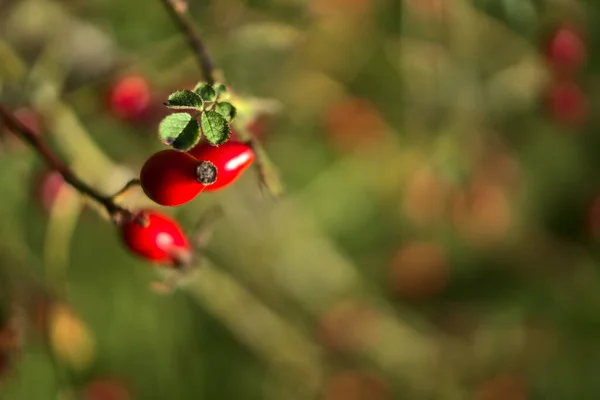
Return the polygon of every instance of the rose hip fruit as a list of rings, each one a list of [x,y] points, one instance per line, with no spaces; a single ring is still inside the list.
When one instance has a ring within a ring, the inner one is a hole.
[[[215,165],[218,171],[218,175],[216,180],[212,185],[206,186],[205,191],[216,191],[228,186],[238,179],[247,168],[254,162],[255,154],[252,148],[247,144],[231,140],[219,146],[213,146],[207,143],[202,143],[191,149],[188,153],[196,159],[202,161],[208,161]]]
[[[131,75],[122,77],[116,80],[110,90],[108,98],[108,104],[111,112],[119,118],[127,120],[133,120],[142,116],[150,106],[151,100],[151,89],[149,83],[144,77],[137,75]]]
[[[141,210],[133,220],[123,223],[121,227],[122,238],[127,246],[131,251],[139,256],[148,260],[165,264],[175,264],[177,255],[189,252],[189,242],[185,234],[179,224],[168,216],[153,210]]]
[[[583,67],[587,58],[586,46],[584,42],[582,34],[576,30],[567,26],[563,26],[553,32],[546,46],[546,57],[552,68],[559,72],[570,74],[577,72]]]
[[[550,87],[547,99],[547,105],[550,113],[557,121],[565,125],[572,126],[577,126],[585,122],[588,114],[588,107],[586,97],[578,85],[573,82],[567,81],[556,83]]]
[[[205,188],[205,184],[201,183],[200,179],[198,174],[201,166],[199,161],[187,153],[169,149],[154,154],[146,161],[141,170],[140,175],[141,186],[147,196],[156,203],[165,206],[176,206],[181,205],[190,201],[194,198]]]

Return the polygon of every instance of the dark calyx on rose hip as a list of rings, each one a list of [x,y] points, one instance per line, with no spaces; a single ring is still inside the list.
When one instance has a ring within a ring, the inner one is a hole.
[[[217,179],[218,170],[214,163],[205,160],[201,161],[196,170],[197,181],[204,185],[211,185],[215,183]]]
[[[255,159],[255,153],[250,145],[240,142],[231,140],[217,147],[205,142],[199,144],[187,153],[199,161],[212,163],[218,172],[218,175],[212,184],[206,186],[205,191],[215,191],[227,187],[240,177],[245,170],[252,165]]]

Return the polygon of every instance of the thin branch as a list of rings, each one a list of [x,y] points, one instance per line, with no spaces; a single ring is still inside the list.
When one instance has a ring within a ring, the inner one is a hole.
[[[180,6],[185,3],[181,0],[160,0],[168,12],[173,21],[181,32],[182,32],[198,61],[204,78],[210,85],[214,84],[216,80],[215,65],[208,51],[187,14],[186,7]]]
[[[65,182],[72,186],[76,190],[82,194],[92,199],[104,207],[114,223],[118,223],[127,218],[133,218],[132,212],[116,204],[113,196],[106,196],[100,193],[77,177],[71,169],[60,159],[55,154],[37,135],[21,122],[10,112],[4,107],[0,105],[0,116],[4,121],[5,125],[17,136],[30,145],[44,160],[49,167],[61,174]]]

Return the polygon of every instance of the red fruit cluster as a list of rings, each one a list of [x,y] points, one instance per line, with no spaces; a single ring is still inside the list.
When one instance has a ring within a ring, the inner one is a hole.
[[[228,187],[254,162],[255,154],[251,146],[236,140],[230,140],[223,144],[216,146],[202,142],[187,152],[170,149],[159,151],[148,158],[142,167],[140,173],[140,184],[147,197],[159,205],[173,207],[185,204],[192,200],[202,191],[215,191]],[[151,210],[143,210],[120,225],[122,237],[126,245],[132,252],[145,259],[166,265],[180,265],[186,263],[191,253],[188,239],[179,225],[167,216]],[[137,75],[130,75],[119,78],[112,86],[108,98],[108,106],[114,115],[130,122],[138,122],[152,112],[152,100],[151,87],[144,77]],[[250,125],[252,130],[263,130],[262,125]]]
[[[574,27],[568,25],[564,25],[553,31],[546,44],[545,53],[548,65],[552,72],[554,79],[547,92],[546,102],[547,109],[555,120],[564,125],[574,127],[579,126],[584,123],[587,118],[588,113],[587,98],[576,82],[577,75],[583,68],[587,59],[587,47],[582,33]]]
[[[214,191],[222,189],[233,183],[254,162],[255,154],[249,144],[233,141],[229,141],[220,146],[213,146],[207,143],[201,143],[186,153],[171,149],[167,149],[154,154],[144,164],[140,173],[140,180],[142,188],[148,197],[158,204],[165,206],[176,206],[184,204],[192,200],[203,190]],[[190,246],[186,235],[178,224],[167,216],[152,210],[144,210],[139,212],[135,218],[122,224],[121,231],[124,242],[132,252],[148,260],[167,265],[177,265],[182,259],[190,254]]]
[[[165,206],[176,206],[184,204],[192,200],[202,191],[215,191],[227,187],[237,179],[253,162],[255,158],[254,152],[250,146],[244,143],[229,141],[220,146],[213,146],[207,143],[201,143],[186,153],[170,149],[161,151],[150,157],[143,166],[140,175],[140,179],[143,190],[149,198],[158,204]]]

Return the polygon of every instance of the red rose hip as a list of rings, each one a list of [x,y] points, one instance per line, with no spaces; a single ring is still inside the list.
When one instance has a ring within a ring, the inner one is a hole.
[[[208,161],[215,165],[218,171],[218,175],[215,182],[209,186],[206,186],[205,191],[215,191],[228,186],[240,177],[243,172],[254,162],[255,154],[252,148],[247,144],[231,140],[217,147],[207,143],[202,143],[191,149],[188,153],[196,159],[202,161]]]
[[[571,27],[564,26],[554,31],[547,44],[546,53],[546,57],[552,68],[560,72],[571,74],[579,71],[583,66],[587,58],[586,49],[582,34]]]
[[[177,255],[189,252],[189,242],[186,236],[177,222],[173,220],[168,216],[153,210],[142,210],[137,214],[137,218],[122,224],[120,228],[122,237],[129,250],[141,257],[151,261],[159,262],[165,264],[175,264]]]
[[[550,87],[547,99],[549,110],[553,117],[560,123],[567,126],[576,127],[585,122],[588,114],[588,106],[586,96],[576,83],[567,81],[568,82],[559,82]]]
[[[199,194],[206,186],[202,182],[210,185],[210,181],[203,180],[201,174],[211,172],[202,170],[201,162],[184,152],[168,149],[154,154],[146,161],[141,170],[140,175],[140,180],[142,188],[147,196],[156,203],[165,206],[177,206],[189,202]]]
[[[119,118],[127,120],[133,120],[143,115],[149,107],[151,102],[151,92],[150,85],[144,77],[136,75],[132,75],[119,78],[113,85],[109,93],[108,102],[109,107],[112,113]]]

